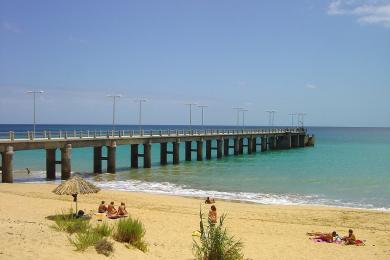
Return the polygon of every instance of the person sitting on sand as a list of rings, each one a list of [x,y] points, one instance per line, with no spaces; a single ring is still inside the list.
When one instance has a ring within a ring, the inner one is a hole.
[[[116,218],[120,217],[118,215],[117,209],[116,211],[113,200],[110,204],[109,206],[108,204],[107,211],[107,217],[110,218]]]
[[[311,236],[315,236],[312,239],[320,240],[325,242],[332,243],[337,241],[339,236],[338,235],[335,230],[331,233],[327,233],[317,232],[307,233],[307,235]]]
[[[98,208],[98,213],[105,213],[107,210],[107,206],[105,205],[105,201],[102,201]]]
[[[210,199],[208,196],[205,201],[205,204],[211,204],[215,203],[215,200],[214,199]]]
[[[356,242],[356,238],[354,234],[353,235],[353,230],[351,229],[349,229],[349,233],[348,236],[343,237],[342,240],[343,241],[345,241],[345,245],[354,245]]]
[[[208,217],[210,222],[213,224],[217,223],[217,214],[216,207],[213,205],[212,205],[210,210],[209,213]]]
[[[125,203],[121,202],[121,204],[118,208],[118,215],[122,217],[128,216],[128,213],[125,206]]]

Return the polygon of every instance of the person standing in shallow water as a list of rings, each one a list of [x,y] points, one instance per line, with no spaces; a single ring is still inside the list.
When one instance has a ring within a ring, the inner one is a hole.
[[[216,224],[217,222],[217,214],[216,207],[213,205],[212,205],[210,210],[209,213],[208,217],[210,222],[213,224]]]

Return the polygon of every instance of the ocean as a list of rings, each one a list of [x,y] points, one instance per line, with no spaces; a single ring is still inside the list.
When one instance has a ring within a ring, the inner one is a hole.
[[[212,160],[199,162],[195,160],[188,162],[184,162],[184,143],[180,148],[180,165],[159,166],[159,144],[152,144],[152,169],[130,169],[130,146],[117,146],[117,174],[92,174],[93,154],[92,148],[82,148],[72,149],[72,172],[80,174],[94,182],[103,189],[147,192],[185,196],[200,197],[212,196],[218,199],[225,199],[267,204],[296,205],[324,205],[383,210],[390,211],[390,128],[349,128],[327,127],[308,127],[308,133],[316,135],[316,145],[312,147],[276,151],[258,152],[250,155],[230,156],[217,161],[214,150]],[[14,160],[15,182],[45,182],[45,151],[41,150],[15,151]],[[38,125],[36,130],[79,130],[110,129],[111,125]],[[0,126],[0,132],[31,130],[31,125],[4,125]],[[145,125],[143,129],[188,129],[188,126],[159,126]],[[138,129],[138,126],[118,125],[115,129]],[[226,126],[206,126],[210,129],[235,128]],[[25,168],[30,168],[33,172],[28,176]],[[57,165],[57,176],[60,176],[60,169]],[[193,125],[193,129],[201,127]],[[57,150],[58,159],[61,155]],[[171,163],[171,156],[167,159]]]

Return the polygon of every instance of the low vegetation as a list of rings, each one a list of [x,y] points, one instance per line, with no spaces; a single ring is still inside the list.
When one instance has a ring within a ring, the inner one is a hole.
[[[90,228],[89,220],[84,218],[79,218],[75,217],[73,213],[66,213],[62,212],[61,214],[58,214],[52,217],[55,223],[52,227],[60,231],[64,231],[70,234],[87,232],[86,231]]]
[[[89,219],[84,217],[79,218],[75,217],[73,213],[68,214],[63,212],[58,215],[47,217],[55,222],[52,226],[55,230],[67,232],[70,235],[69,240],[76,248],[77,251],[83,251],[92,246],[94,246],[98,253],[108,256],[113,252],[113,243],[106,239],[110,237],[119,242],[123,242],[144,252],[147,252],[147,243],[144,241],[145,229],[142,223],[139,219],[133,219],[130,217],[118,220],[112,228],[107,222],[100,223],[95,226],[91,226]]]
[[[105,238],[101,239],[95,243],[95,250],[96,250],[98,254],[102,254],[106,256],[108,256],[114,251],[113,247],[113,243],[109,241]]]
[[[236,260],[243,259],[243,255],[242,251],[243,247],[243,243],[239,240],[236,240],[233,236],[229,236],[228,232],[223,226],[226,215],[223,215],[220,217],[219,224],[214,224],[209,221],[207,226],[204,225],[203,216],[202,211],[200,211],[200,242],[197,242],[194,238],[193,243],[193,253],[195,257],[199,260]]]
[[[144,241],[143,239],[145,234],[145,229],[141,221],[137,219],[133,219],[129,217],[125,219],[120,219],[117,223],[116,228],[114,232],[113,237],[116,241],[128,243],[133,246],[144,252],[148,251],[147,250],[147,245]]]
[[[98,224],[95,228],[94,226],[93,231],[102,236],[103,237],[109,237],[112,233],[112,229],[106,222],[102,222],[104,223]]]
[[[83,251],[87,249],[88,247],[93,246],[100,240],[102,239],[102,236],[98,233],[92,229],[90,229],[85,232],[76,234],[74,239],[70,239],[71,243],[75,246],[77,251]]]

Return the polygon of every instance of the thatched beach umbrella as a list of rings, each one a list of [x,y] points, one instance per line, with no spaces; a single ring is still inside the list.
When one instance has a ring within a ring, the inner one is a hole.
[[[100,191],[100,188],[78,176],[75,176],[70,179],[62,183],[56,188],[52,192],[59,195],[72,195],[76,204],[76,215],[78,211],[77,208],[77,195],[80,194],[85,194],[96,193]]]

